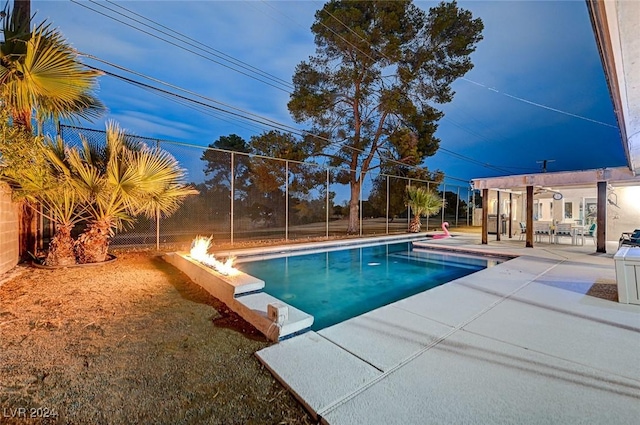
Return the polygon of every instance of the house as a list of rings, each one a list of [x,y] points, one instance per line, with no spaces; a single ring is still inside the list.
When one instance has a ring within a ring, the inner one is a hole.
[[[587,225],[595,224],[594,244],[597,252],[606,252],[607,241],[616,242],[621,234],[640,227],[640,27],[637,22],[640,15],[640,2],[615,0],[586,0],[596,41],[600,54],[619,127],[628,167],[553,173],[543,173],[472,180],[472,187],[482,191],[482,244],[488,244],[488,235],[491,229],[499,241],[504,234],[511,238],[519,231],[521,222],[526,230],[524,237],[526,247],[534,247],[534,222],[549,222],[551,229],[558,223],[570,223],[584,232]]]

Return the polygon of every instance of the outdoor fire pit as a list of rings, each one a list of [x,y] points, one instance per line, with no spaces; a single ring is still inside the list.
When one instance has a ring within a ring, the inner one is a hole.
[[[194,282],[202,287],[254,326],[268,338],[275,341],[308,328],[313,324],[313,316],[307,314],[262,291],[265,285],[264,281],[241,271],[233,267],[233,259],[229,258],[223,263],[207,252],[210,246],[211,238],[198,237],[193,241],[191,252],[176,252],[165,254],[164,259],[187,275]]]

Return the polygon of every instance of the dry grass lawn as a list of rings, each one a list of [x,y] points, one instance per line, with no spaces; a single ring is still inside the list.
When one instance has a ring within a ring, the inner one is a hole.
[[[313,422],[308,414],[256,359],[254,352],[270,344],[256,330],[153,252],[116,252],[117,261],[100,266],[49,270],[20,266],[0,280],[0,424],[50,423],[97,424],[303,424]]]

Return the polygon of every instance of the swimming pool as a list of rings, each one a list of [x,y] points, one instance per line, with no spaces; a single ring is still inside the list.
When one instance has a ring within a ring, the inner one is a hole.
[[[312,330],[319,330],[372,310],[502,262],[504,259],[489,258],[413,248],[411,242],[404,242],[302,254],[290,253],[280,257],[237,263],[236,268],[265,281],[265,292],[315,317]]]

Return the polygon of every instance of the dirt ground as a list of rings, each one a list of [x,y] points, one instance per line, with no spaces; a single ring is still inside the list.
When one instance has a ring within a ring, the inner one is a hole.
[[[313,422],[309,415],[257,360],[253,353],[270,344],[257,331],[152,251],[125,252],[116,250],[117,261],[100,266],[49,270],[22,265],[0,278],[0,424],[52,423],[89,424],[305,424]]]

